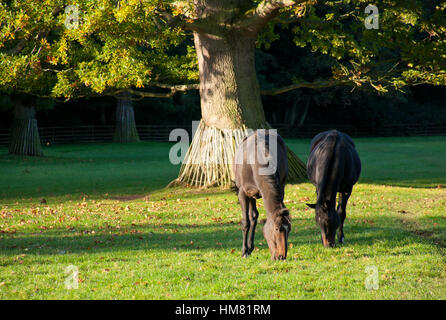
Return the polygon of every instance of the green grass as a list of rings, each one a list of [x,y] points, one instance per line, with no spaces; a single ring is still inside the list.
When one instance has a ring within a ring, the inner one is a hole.
[[[363,164],[362,178],[355,188],[348,208],[345,232],[347,244],[331,249],[322,248],[313,213],[304,204],[315,200],[314,187],[308,183],[286,186],[286,201],[293,218],[289,255],[286,261],[271,261],[268,248],[258,226],[256,238],[256,249],[249,259],[241,259],[240,209],[234,194],[221,189],[189,190],[184,188],[162,189],[166,184],[176,177],[179,168],[168,163],[169,143],[61,145],[45,148],[46,158],[24,158],[7,155],[7,149],[0,149],[0,299],[320,299],[446,299],[446,190],[440,186],[446,184],[446,137],[394,138],[355,139]],[[78,289],[67,290],[65,269],[72,264],[79,269]],[[308,156],[309,140],[289,140],[288,144],[304,161]],[[365,288],[368,265],[378,269],[379,289],[370,291]],[[261,218],[265,216],[262,201],[258,201]],[[46,198],[47,204],[40,204],[40,198]]]
[[[7,154],[7,149],[0,147],[0,195],[2,199],[38,197],[59,196],[73,197],[83,194],[95,194],[101,196],[106,193],[118,195],[129,194],[141,194],[165,187],[168,182],[177,177],[179,166],[172,166],[168,160],[170,143],[136,143],[127,145],[121,144],[100,144],[58,145],[44,148],[45,157],[20,157]]]
[[[362,170],[360,182],[370,184],[383,184],[396,186],[413,187],[436,187],[440,184],[446,184],[446,137],[413,137],[401,138],[368,138],[354,139],[359,154],[362,162]],[[310,140],[292,140],[287,143],[300,156],[302,160],[306,161],[308,157]]]

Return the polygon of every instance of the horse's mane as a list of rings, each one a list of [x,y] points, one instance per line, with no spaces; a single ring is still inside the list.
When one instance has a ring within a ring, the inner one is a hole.
[[[322,203],[329,179],[333,168],[335,150],[339,138],[338,134],[329,134],[319,141],[318,144],[313,147],[313,152],[328,152],[328,156],[323,158],[324,162],[318,165],[323,168],[323,175],[318,192],[317,203],[320,204]],[[322,147],[321,143],[325,144]]]

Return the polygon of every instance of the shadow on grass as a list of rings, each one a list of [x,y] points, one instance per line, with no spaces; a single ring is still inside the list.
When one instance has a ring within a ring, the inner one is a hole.
[[[163,224],[155,226],[151,225],[116,230],[115,228],[93,228],[73,230],[53,230],[40,233],[22,233],[3,235],[0,244],[0,253],[4,256],[11,256],[23,254],[32,255],[52,255],[88,253],[87,254],[127,251],[132,250],[148,250],[177,252],[182,251],[188,251],[227,250],[238,254],[241,247],[242,232],[240,226],[236,223],[215,223],[206,225],[184,224]],[[373,247],[377,242],[384,243],[388,247],[400,247],[411,242],[422,242],[427,240],[412,234],[407,230],[394,226],[376,224],[372,226],[355,224],[345,227],[346,244],[340,245],[333,249],[325,249],[321,246],[319,229],[315,226],[294,224],[289,240],[298,252],[300,246],[314,246],[323,250],[337,250],[337,248],[350,247],[354,248],[363,247]],[[262,234],[262,225],[258,225],[256,232],[256,247],[262,250],[269,250]]]

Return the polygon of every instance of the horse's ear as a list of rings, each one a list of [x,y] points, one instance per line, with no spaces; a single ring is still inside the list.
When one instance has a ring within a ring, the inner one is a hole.
[[[306,203],[307,206],[314,209],[316,208],[316,204],[312,204]]]

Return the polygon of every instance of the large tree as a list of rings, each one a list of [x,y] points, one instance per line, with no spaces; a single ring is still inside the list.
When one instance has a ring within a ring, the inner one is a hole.
[[[379,11],[379,29],[374,29],[376,17],[364,12],[369,3],[364,0],[318,1],[265,0],[261,1],[235,0],[202,0],[180,1],[144,0],[120,1],[78,1],[74,3],[79,9],[79,26],[68,30],[61,27],[65,14],[58,19],[58,31],[48,36],[49,49],[36,50],[53,65],[49,67],[35,66],[43,73],[48,72],[57,75],[57,83],[52,87],[51,95],[69,98],[94,94],[119,94],[124,90],[138,97],[168,97],[179,91],[200,88],[202,119],[182,166],[177,182],[197,185],[228,184],[231,176],[230,167],[227,163],[220,163],[219,159],[231,159],[236,146],[247,133],[248,129],[268,128],[263,111],[261,94],[275,95],[298,88],[321,88],[333,86],[369,87],[384,93],[389,90],[400,90],[405,86],[426,83],[441,85],[446,84],[445,45],[445,1],[398,0],[383,0],[375,3]],[[254,61],[256,45],[270,45],[276,37],[274,25],[290,26],[296,45],[310,48],[329,57],[332,62],[331,72],[309,80],[300,79],[297,74],[286,87],[261,89],[257,80]],[[297,180],[304,176],[303,164],[290,152],[290,179]],[[47,0],[46,17],[61,5],[53,0]],[[6,45],[14,47],[20,44],[10,38]],[[4,34],[22,32],[11,27]],[[186,45],[193,38],[194,48]],[[167,91],[153,90],[156,85]],[[44,18],[35,23],[42,25]]]
[[[232,159],[234,149],[248,129],[267,128],[260,95],[261,91],[257,80],[254,61],[256,45],[274,38],[274,24],[296,22],[294,30],[296,45],[307,46],[330,56],[337,61],[337,66],[333,67],[331,77],[310,82],[299,81],[284,88],[268,90],[264,94],[276,94],[302,87],[318,88],[336,85],[370,86],[379,91],[386,92],[389,87],[398,89],[409,84],[428,83],[445,84],[445,2],[404,1],[378,1],[378,9],[382,13],[379,17],[374,7],[368,10],[373,16],[364,15],[364,10],[368,3],[364,1],[346,1],[267,0],[259,1],[235,0],[197,0],[186,2],[175,2],[174,17],[166,15],[168,24],[181,26],[185,30],[192,30],[199,67],[202,120],[182,167],[177,181],[198,185],[229,182],[230,170],[214,159]],[[290,152],[291,178],[301,177],[301,167],[295,156]]]

